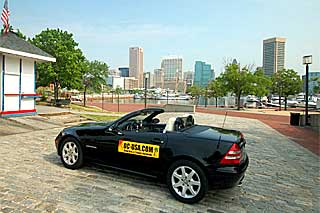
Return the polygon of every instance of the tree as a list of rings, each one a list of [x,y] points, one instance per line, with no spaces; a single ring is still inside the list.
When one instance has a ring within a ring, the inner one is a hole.
[[[253,94],[259,97],[265,96],[269,94],[272,83],[270,78],[264,75],[264,73],[262,69],[259,69],[255,71],[253,75],[254,89]]]
[[[188,90],[188,94],[189,92],[191,96],[194,97],[195,97],[196,101],[196,106],[198,106],[199,101],[199,97],[204,93],[203,89],[199,86],[198,85],[195,85],[191,86]]]
[[[87,89],[90,89],[95,92],[100,93],[101,91],[101,85],[106,85],[106,79],[108,75],[108,66],[106,63],[99,61],[95,60],[90,62],[89,61],[85,61],[84,66],[85,71],[84,72],[82,82],[83,80],[84,92],[84,107],[86,104],[86,95]]]
[[[215,97],[216,107],[218,107],[218,97],[221,97],[226,95],[227,93],[226,89],[223,84],[221,77],[217,77],[213,82],[212,80],[208,86],[209,91],[208,93],[209,97]]]
[[[237,108],[239,111],[240,107],[240,99],[242,95],[250,94],[250,93],[254,92],[254,77],[252,73],[250,72],[246,66],[241,69],[239,65],[234,63],[232,64],[228,64],[226,67],[225,72],[221,74],[221,80],[223,83],[223,85],[226,89],[226,91],[231,92],[236,95],[237,99]]]
[[[51,83],[54,83],[54,95],[55,103],[58,98],[58,89],[60,86],[64,88],[65,87],[69,89],[78,89],[82,87],[82,82],[85,65],[84,61],[85,58],[82,52],[78,47],[78,43],[74,41],[72,33],[58,29],[46,29],[34,37],[31,41],[33,44],[51,55],[56,58],[56,63],[41,63],[37,64],[37,70],[39,74],[38,85],[41,86],[46,86]]]
[[[300,92],[302,88],[302,81],[300,77],[297,72],[296,72],[292,69],[283,69],[273,74],[272,79],[272,91],[279,95],[279,110],[281,110],[281,96],[284,96],[285,100],[285,110],[287,110],[287,97],[290,95],[294,95]]]
[[[12,26],[10,24],[9,28],[9,32],[13,32],[14,33],[19,37],[25,40],[27,40],[27,37],[18,29],[14,30]],[[4,32],[4,28],[2,28],[1,30],[1,34],[2,36]]]

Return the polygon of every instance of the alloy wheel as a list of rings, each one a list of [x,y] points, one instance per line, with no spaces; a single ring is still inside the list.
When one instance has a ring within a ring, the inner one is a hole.
[[[171,183],[174,190],[180,197],[188,199],[192,198],[198,195],[199,192],[201,188],[201,184],[199,176],[195,170],[190,167],[186,166],[180,166],[176,168],[172,174],[171,179]]]
[[[65,163],[71,166],[75,164],[77,161],[78,160],[79,152],[77,145],[73,142],[66,142],[63,147],[62,152],[62,156]]]

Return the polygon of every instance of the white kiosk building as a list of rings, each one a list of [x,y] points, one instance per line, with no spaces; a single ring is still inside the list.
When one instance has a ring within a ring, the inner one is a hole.
[[[36,93],[36,62],[56,62],[55,58],[28,42],[20,38],[14,32],[9,32],[0,36],[0,68],[1,72],[0,79],[0,117],[18,116],[36,114],[35,103],[35,98],[39,96]]]

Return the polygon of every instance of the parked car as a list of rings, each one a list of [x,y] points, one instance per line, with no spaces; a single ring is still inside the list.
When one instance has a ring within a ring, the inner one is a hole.
[[[72,127],[66,128],[60,132],[55,141],[57,152],[64,166],[70,169],[79,169],[87,159],[114,168],[155,177],[161,177],[165,180],[172,195],[178,200],[187,203],[194,203],[200,201],[205,195],[208,189],[212,187],[224,188],[238,185],[244,177],[249,161],[245,150],[246,140],[241,132],[222,128],[195,124],[193,116],[172,117],[165,123],[161,123],[158,117],[165,110],[156,108],[149,108],[132,112],[115,121],[102,123],[87,123]]]

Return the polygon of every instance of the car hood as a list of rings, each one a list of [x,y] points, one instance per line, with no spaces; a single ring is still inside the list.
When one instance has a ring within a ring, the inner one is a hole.
[[[186,130],[185,132],[190,134],[192,138],[193,137],[206,139],[213,140],[219,140],[229,142],[234,142],[238,140],[239,140],[240,134],[240,132],[235,130],[223,129],[223,128],[208,126],[200,125],[196,125]]]
[[[103,129],[111,125],[113,123],[111,122],[86,122],[88,123],[84,123],[74,126],[63,129],[66,131],[71,130],[86,130]]]

